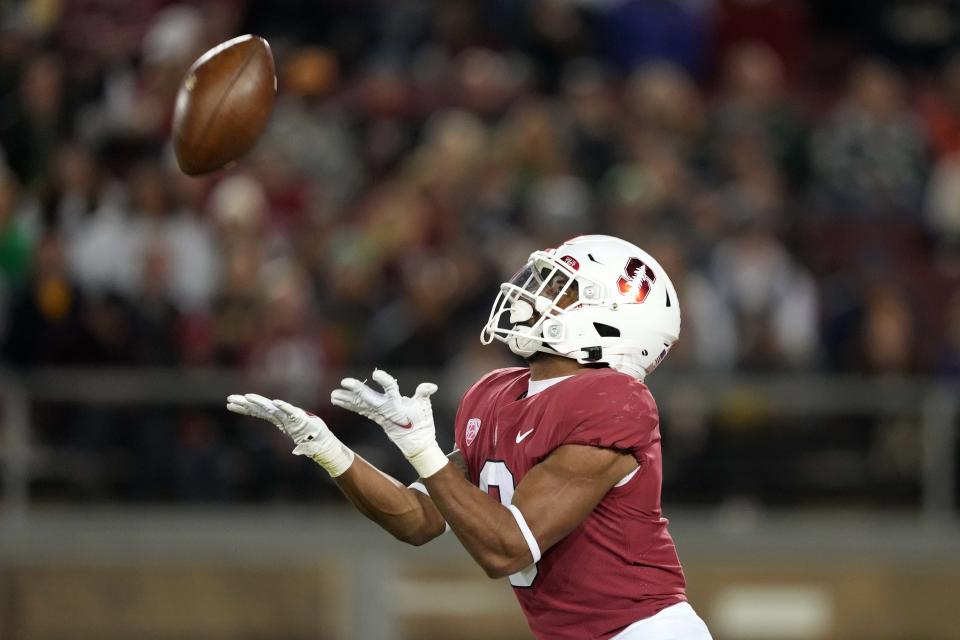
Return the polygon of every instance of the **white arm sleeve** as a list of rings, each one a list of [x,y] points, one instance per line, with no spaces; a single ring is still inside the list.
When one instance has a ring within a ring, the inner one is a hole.
[[[511,504],[507,506],[517,523],[532,555],[534,564],[538,562],[541,558],[541,552],[537,542],[525,520],[524,516],[516,506]]]

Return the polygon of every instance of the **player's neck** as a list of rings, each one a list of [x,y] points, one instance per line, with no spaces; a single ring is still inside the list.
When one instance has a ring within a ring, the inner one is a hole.
[[[540,353],[537,357],[529,362],[530,376],[531,381],[545,380],[553,378],[573,375],[585,371],[586,367],[574,360],[567,358],[548,354]]]

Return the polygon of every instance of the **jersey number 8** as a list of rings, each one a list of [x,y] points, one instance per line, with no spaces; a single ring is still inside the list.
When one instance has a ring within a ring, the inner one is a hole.
[[[500,502],[505,506],[511,504],[515,488],[514,479],[512,474],[504,462],[487,460],[482,468],[479,477],[479,487],[483,492],[491,493],[490,488],[497,487]],[[537,565],[535,563],[509,576],[509,581],[512,586],[520,588],[527,588],[531,587],[538,573]]]

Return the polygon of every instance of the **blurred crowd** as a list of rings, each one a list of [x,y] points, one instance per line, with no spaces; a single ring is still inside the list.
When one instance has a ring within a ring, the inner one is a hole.
[[[460,390],[477,374],[510,361],[502,349],[480,347],[477,338],[498,285],[518,268],[529,252],[586,232],[612,233],[636,243],[658,258],[679,288],[684,332],[664,368],[722,371],[805,371],[953,376],[960,374],[960,17],[949,0],[832,3],[791,0],[413,0],[405,1],[209,0],[180,4],[162,0],[0,1],[0,331],[3,363],[13,370],[47,366],[222,366],[241,369],[289,398],[311,398],[334,383],[330,373],[394,367],[445,368],[449,385]],[[173,100],[187,66],[210,45],[246,31],[267,36],[276,56],[280,93],[270,128],[257,148],[235,168],[204,178],[187,178],[176,169],[169,142]]]

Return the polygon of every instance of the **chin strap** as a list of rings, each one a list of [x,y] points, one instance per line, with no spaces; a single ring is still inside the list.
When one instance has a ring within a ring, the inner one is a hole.
[[[537,353],[545,353],[549,355],[553,355],[570,358],[576,360],[580,356],[564,354],[555,349],[547,343],[539,339],[525,339],[521,337],[511,336],[507,343],[509,348],[514,354],[527,359]],[[532,348],[524,348],[518,343],[521,341],[532,344]]]
[[[538,340],[530,338],[526,338],[521,336],[510,336],[507,342],[509,348],[514,354],[524,358],[529,357],[538,352],[542,343]]]
[[[587,347],[578,352],[576,359],[583,362],[591,363],[600,361],[603,357],[603,351],[601,346],[593,346],[591,347]]]

